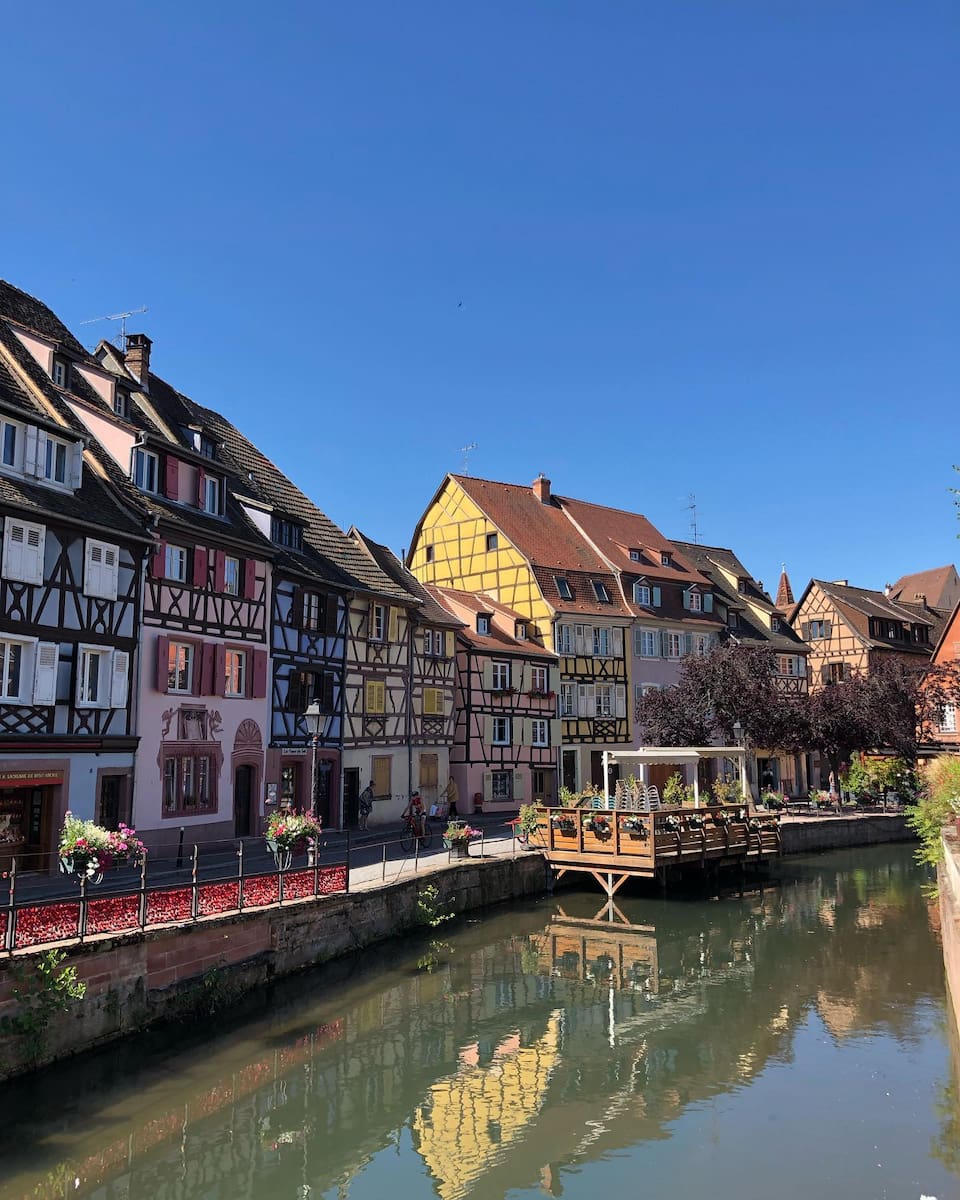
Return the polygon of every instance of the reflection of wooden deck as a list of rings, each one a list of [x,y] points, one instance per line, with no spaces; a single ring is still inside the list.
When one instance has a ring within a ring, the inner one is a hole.
[[[752,817],[743,805],[727,805],[701,809],[677,808],[645,813],[620,810],[540,809],[537,841],[543,846],[547,859],[559,877],[574,871],[592,874],[611,898],[628,878],[657,879],[664,883],[671,868],[703,871],[765,861],[782,853],[779,822],[769,817]]]
[[[657,946],[655,931],[652,927],[618,924],[611,926],[608,922],[572,918],[561,915],[553,918],[547,942],[543,947],[540,968],[561,977],[612,986],[620,990],[646,990],[654,994],[659,990]]]

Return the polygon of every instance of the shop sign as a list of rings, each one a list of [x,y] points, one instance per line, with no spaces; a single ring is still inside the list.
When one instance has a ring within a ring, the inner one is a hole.
[[[27,787],[36,787],[62,785],[63,781],[63,771],[49,771],[45,773],[38,773],[37,769],[32,770],[0,771],[0,788]]]

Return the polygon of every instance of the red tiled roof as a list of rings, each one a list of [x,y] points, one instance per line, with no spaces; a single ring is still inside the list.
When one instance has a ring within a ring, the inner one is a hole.
[[[557,501],[592,542],[620,571],[660,581],[675,582],[694,582],[709,587],[708,581],[676,545],[658,531],[644,516],[567,497],[556,497]],[[630,557],[630,549],[640,550],[643,559],[638,562]],[[661,560],[662,553],[670,554],[672,562],[670,566],[663,566]]]
[[[528,618],[484,593],[472,593],[430,585],[421,585],[433,599],[456,618],[464,622],[467,627],[458,631],[458,637],[469,642],[476,649],[494,652],[522,654],[526,656],[556,660],[556,654],[531,640],[520,640],[504,631],[503,623],[512,629],[517,621],[531,624]],[[481,635],[476,632],[476,616],[481,613],[493,614],[489,635]],[[501,619],[498,626],[497,617]]]
[[[952,563],[941,567],[902,576],[891,588],[891,598],[903,601],[913,601],[920,595],[925,596],[928,603],[935,606],[940,605],[946,596],[947,603],[954,603],[956,594],[954,582],[956,569]]]

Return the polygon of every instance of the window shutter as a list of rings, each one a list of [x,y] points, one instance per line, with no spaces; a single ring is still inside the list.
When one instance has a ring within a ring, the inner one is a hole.
[[[103,595],[103,550],[100,544],[86,538],[85,543],[83,591],[85,595],[99,597]]]
[[[626,689],[625,685],[617,685],[615,689],[615,714],[617,718],[622,718],[626,717]]]
[[[690,656],[693,652],[693,637],[692,633],[684,633],[684,656]]]
[[[574,652],[576,656],[584,656],[585,652],[585,628],[581,624],[574,627],[575,632],[574,643]]]
[[[652,605],[655,607],[660,607],[661,605],[662,589],[658,586],[654,586],[652,589]]]
[[[223,592],[225,584],[225,553],[219,549],[215,549],[214,554],[214,589],[218,594]]]
[[[193,561],[192,582],[194,587],[205,588],[207,584],[208,574],[208,553],[206,548],[200,546],[196,546],[193,551]]]
[[[14,522],[13,518],[9,516],[5,519],[2,569],[4,576],[18,580],[22,577],[23,549],[25,538],[25,531],[23,525]]]
[[[156,691],[163,693],[167,693],[169,689],[169,638],[161,635],[157,638],[156,645],[157,650],[156,669]]]
[[[336,637],[339,630],[339,605],[337,593],[329,593],[324,596],[324,629],[326,637]]]
[[[519,746],[526,746],[531,739],[532,733],[529,719],[522,718],[515,718],[513,722],[515,729],[514,743]]]
[[[690,608],[690,594],[688,590],[684,589],[682,592],[682,604],[683,608],[689,610]]]
[[[125,708],[128,700],[128,676],[130,657],[128,651],[114,650],[112,657],[110,692],[110,708]]]
[[[322,710],[326,713],[334,713],[334,685],[335,677],[333,672],[325,671],[322,675],[321,692],[322,690],[321,701]]]
[[[303,711],[300,682],[301,675],[297,669],[291,669],[287,677],[288,681],[286,704],[285,706],[287,710],[299,713]]]
[[[612,631],[612,644],[613,656],[617,658],[622,658],[624,653],[623,630],[616,626]]]
[[[82,482],[83,447],[83,443],[77,442],[71,448],[69,469],[67,479],[69,486],[74,490],[80,487]]]
[[[517,664],[516,660],[510,670],[510,685],[519,693],[523,693],[526,688],[526,678],[527,664],[521,661]]]
[[[43,583],[44,573],[45,526],[28,526],[26,532],[26,541],[24,551],[24,581],[38,585]]]
[[[212,686],[210,694],[222,697],[226,692],[226,648],[219,643],[214,646],[214,660]],[[249,677],[245,685],[248,693],[250,688]]]
[[[83,675],[83,650],[81,646],[77,645],[75,649],[74,669],[75,673],[74,682],[74,701],[75,707],[79,708],[82,703]]]
[[[830,639],[832,632],[832,621],[828,620],[823,623],[824,627],[824,639]]]
[[[802,636],[804,640],[810,640],[810,633],[811,629],[810,622],[804,622],[802,625]]]
[[[492,662],[487,658],[483,664],[483,689],[488,692],[492,689],[493,683],[493,669]]]
[[[823,664],[821,667],[821,682],[825,684],[829,681],[829,668],[828,664]]]
[[[703,596],[703,608],[704,612],[713,612],[713,593],[706,592]]]
[[[368,606],[367,627],[367,639],[369,640],[374,638],[375,630],[375,605],[372,601]]]
[[[161,541],[155,545],[150,562],[150,574],[153,578],[162,579],[165,573],[166,542]]]
[[[267,678],[268,656],[265,650],[254,650],[253,655],[253,698],[265,698],[267,694]]]
[[[209,696],[216,694],[213,683],[215,652],[215,645],[211,643],[205,643],[200,647],[194,647],[193,654],[191,688],[192,694]]]
[[[549,734],[551,747],[555,748],[560,746],[562,738],[562,728],[560,719],[554,718],[549,721]]]
[[[668,657],[668,637],[667,632],[661,629],[657,633],[656,635],[659,641],[659,657],[664,658]]]
[[[516,801],[522,801],[524,796],[524,777],[521,771],[517,770],[513,772],[513,799]]]
[[[303,628],[303,602],[304,588],[295,585],[292,594],[289,621],[292,626],[299,629]]]
[[[28,425],[25,429],[24,474],[37,475],[37,459],[38,431],[36,427]]]
[[[250,559],[246,559],[243,564],[243,577],[242,594],[244,599],[251,600],[255,598],[256,590],[256,569],[257,565],[256,560]]]
[[[388,641],[395,644],[399,639],[399,632],[400,610],[392,605],[389,610],[388,635]]]
[[[451,631],[447,631],[445,634],[445,656],[452,659],[455,655],[455,634]]]
[[[57,677],[59,647],[57,643],[39,642],[36,648],[34,671],[33,704],[38,705],[54,705],[56,701]]]
[[[486,770],[483,774],[483,799],[485,803],[491,802],[493,797],[493,791],[492,772]]]
[[[177,459],[171,455],[165,455],[165,469],[164,492],[165,496],[169,499],[178,500],[178,485],[179,463]]]
[[[489,716],[483,716],[483,741],[485,745],[491,745],[493,740],[493,719]]]
[[[102,578],[104,587],[103,596],[108,599],[115,600],[118,594],[119,547],[109,546],[103,548]]]
[[[198,468],[197,479],[196,506],[201,509],[204,509],[205,493],[205,482],[206,474],[203,468]]]

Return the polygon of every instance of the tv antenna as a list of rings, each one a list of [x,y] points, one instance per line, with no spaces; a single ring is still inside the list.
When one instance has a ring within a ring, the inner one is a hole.
[[[692,533],[692,539],[694,544],[698,544],[698,529],[697,506],[696,498],[695,494],[690,493],[687,498],[687,503],[686,508],[691,513],[690,526]]]
[[[126,350],[126,318],[149,311],[146,305],[139,308],[119,313],[97,317],[79,322],[80,325],[87,325],[100,322],[104,320],[115,321],[119,320],[121,323],[120,331],[122,344],[121,349]]]
[[[470,453],[478,448],[477,443],[473,442],[459,448],[460,451],[463,455],[463,475],[469,475],[469,457]]]

